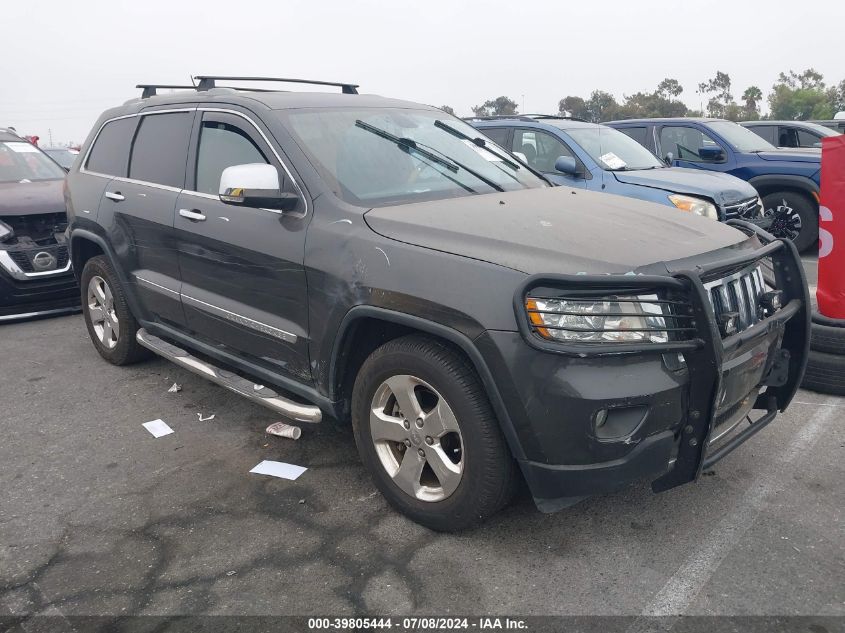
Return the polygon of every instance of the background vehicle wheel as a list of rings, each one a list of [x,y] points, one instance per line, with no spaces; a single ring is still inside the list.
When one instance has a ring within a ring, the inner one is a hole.
[[[787,237],[794,242],[799,252],[803,252],[818,242],[819,219],[817,205],[809,198],[801,193],[790,191],[770,193],[763,198],[765,216],[773,218],[773,224],[768,231],[777,237]]]
[[[388,342],[372,353],[362,366],[353,385],[352,418],[356,443],[363,462],[380,491],[393,506],[417,522],[438,531],[456,531],[482,521],[510,502],[518,484],[518,473],[486,395],[475,372],[459,354],[435,339],[416,334]]]
[[[123,290],[108,260],[103,256],[98,256],[88,260],[82,271],[81,280],[81,300],[85,322],[94,346],[103,358],[116,365],[126,365],[148,357],[152,354],[137,343],[135,336],[139,327],[127,304]]]
[[[804,388],[823,393],[837,395],[845,395],[845,356],[832,354],[811,350],[809,356],[806,372],[802,384]]]

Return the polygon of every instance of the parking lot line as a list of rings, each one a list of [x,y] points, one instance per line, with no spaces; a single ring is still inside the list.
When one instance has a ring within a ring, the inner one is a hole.
[[[643,612],[643,616],[666,616],[683,614],[710,579],[721,563],[753,524],[759,513],[764,509],[767,499],[783,485],[783,475],[787,467],[819,437],[826,425],[836,413],[837,398],[829,398],[825,402],[813,403],[813,406],[821,405],[783,453],[781,458],[746,491],[736,506],[709,535],[655,596]]]

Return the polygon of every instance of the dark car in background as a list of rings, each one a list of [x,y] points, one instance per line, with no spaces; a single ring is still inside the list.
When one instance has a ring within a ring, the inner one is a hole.
[[[776,121],[763,120],[741,122],[740,124],[775,146],[782,148],[821,148],[821,138],[840,135],[842,133],[819,124],[807,121]]]
[[[142,96],[102,114],[66,178],[72,259],[82,284],[84,318],[96,353],[117,366],[141,360],[149,350],[292,420],[318,423],[324,414],[351,423],[361,459],[387,501],[410,517],[437,530],[456,530],[481,521],[509,502],[522,474],[539,507],[548,512],[647,477],[658,492],[692,481],[786,409],[804,373],[809,335],[809,295],[795,246],[742,222],[732,226],[640,200],[554,186],[468,125],[434,107],[358,93],[354,84],[337,84],[343,94],[218,88],[218,81],[243,83],[257,78],[203,77],[192,90],[163,97],[146,85]]]
[[[740,219],[756,221],[762,217],[762,203],[755,189],[744,181],[727,174],[668,166],[649,151],[623,133],[609,127],[572,118],[552,115],[523,115],[506,117],[471,118],[467,121],[502,146],[524,158],[528,164],[557,185],[579,188],[641,199],[717,220]]]
[[[71,269],[65,234],[67,222],[63,192],[64,170],[37,147],[9,130],[0,128],[0,322],[22,318],[62,313],[78,309],[80,298],[77,285]]]
[[[607,124],[630,136],[659,156],[676,166],[728,173],[750,183],[762,197],[766,215],[772,220],[767,229],[774,235],[791,239],[801,252],[817,245],[819,222],[819,199],[821,156],[818,151],[779,149],[749,130],[731,121],[712,118],[656,118],[614,121]]]
[[[845,115],[837,118],[829,120],[815,120],[811,123],[815,123],[831,129],[841,134],[845,134]],[[845,114],[844,112],[839,114]]]
[[[46,154],[52,158],[61,166],[66,170],[70,169],[79,154],[79,150],[71,148],[48,148],[43,150]]]

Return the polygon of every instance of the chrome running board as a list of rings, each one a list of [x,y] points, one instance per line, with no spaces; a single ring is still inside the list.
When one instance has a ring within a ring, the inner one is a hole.
[[[236,393],[256,403],[264,406],[297,422],[316,423],[321,421],[321,410],[315,406],[296,403],[281,396],[271,389],[254,383],[233,373],[214,366],[193,356],[187,351],[148,333],[145,329],[141,328],[136,335],[138,343],[157,354],[188,370]]]

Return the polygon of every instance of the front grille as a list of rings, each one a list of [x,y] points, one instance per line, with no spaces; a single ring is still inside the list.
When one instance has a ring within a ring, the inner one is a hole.
[[[742,331],[759,322],[763,317],[763,313],[760,298],[767,288],[760,262],[756,262],[753,266],[731,275],[705,284],[718,323],[722,314],[733,312],[739,314],[737,331]]]
[[[27,237],[37,244],[44,245],[55,242],[54,234],[63,232],[67,226],[67,218],[65,212],[53,213],[12,216],[5,216],[1,218],[5,224],[9,225],[14,231],[16,237]]]
[[[41,270],[37,270],[32,261],[36,254],[46,252],[53,256],[56,260],[56,265],[48,270],[55,270],[62,269],[67,265],[69,256],[67,247],[62,245],[24,250],[7,251],[13,262],[25,273],[45,272]]]
[[[736,219],[752,219],[759,218],[762,211],[759,199],[755,197],[740,201],[739,203],[725,206],[723,208],[725,216],[725,220]]]

